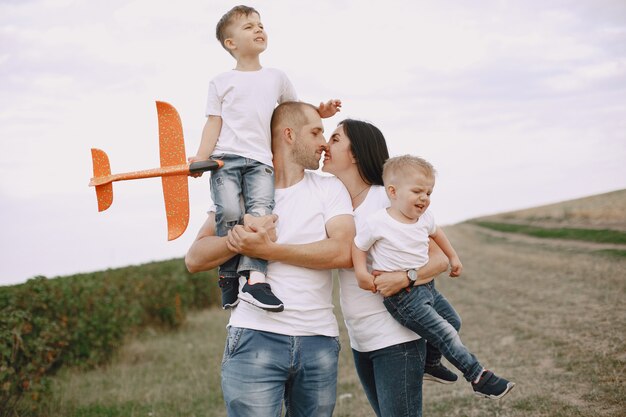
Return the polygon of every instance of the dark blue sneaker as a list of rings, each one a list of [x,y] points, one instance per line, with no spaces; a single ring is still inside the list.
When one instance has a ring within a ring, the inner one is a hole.
[[[505,379],[497,376],[492,371],[484,370],[478,382],[471,384],[476,395],[487,398],[494,399],[499,399],[506,395],[516,384]]]
[[[227,309],[234,308],[238,304],[239,300],[238,296],[239,288],[239,277],[226,277],[220,276],[218,284],[221,289],[222,295],[222,307],[225,311]]]
[[[259,283],[250,285],[247,281],[238,297],[243,301],[247,302],[262,309],[273,312],[280,312],[284,310],[284,306],[281,300],[280,300],[272,293],[270,285],[266,283]]]
[[[431,381],[436,382],[443,384],[451,384],[457,381],[458,377],[456,374],[440,363],[434,366],[425,366],[423,379],[427,381]]]

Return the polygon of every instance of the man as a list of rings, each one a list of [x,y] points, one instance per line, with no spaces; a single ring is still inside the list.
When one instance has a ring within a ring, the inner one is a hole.
[[[215,237],[214,216],[210,216],[186,256],[187,267],[192,272],[210,269],[238,254],[269,260],[267,280],[276,296],[284,302],[285,311],[277,313],[266,312],[247,303],[241,303],[231,312],[222,371],[222,388],[229,416],[273,417],[280,414],[283,400],[289,417],[331,416],[335,405],[339,344],[337,323],[333,313],[331,268],[351,268],[350,248],[354,233],[351,200],[342,183],[334,177],[325,177],[309,171],[318,168],[321,156],[326,147],[321,119],[315,107],[307,103],[287,102],[275,108],[271,123],[273,160],[275,175],[275,206],[277,241],[272,240],[273,218],[245,218],[254,223],[247,228],[237,225],[227,237]]]

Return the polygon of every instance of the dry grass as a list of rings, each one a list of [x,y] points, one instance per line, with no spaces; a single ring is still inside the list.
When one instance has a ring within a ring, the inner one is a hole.
[[[526,224],[546,227],[601,228],[626,231],[626,189],[564,202],[484,217],[480,220],[495,221]]]
[[[537,417],[582,416],[619,417],[626,413],[626,306],[623,301],[626,291],[626,259],[593,253],[577,247],[542,245],[536,241],[512,240],[482,232],[480,228],[464,224],[445,229],[465,262],[466,273],[459,279],[440,277],[437,285],[463,317],[462,339],[485,366],[515,381],[518,386],[501,402],[475,398],[464,381],[448,386],[426,383],[424,391],[424,415],[428,417],[459,416]],[[227,315],[219,309],[190,315],[188,324],[179,332],[163,334],[147,332],[130,341],[113,364],[106,368],[85,373],[63,370],[54,381],[55,401],[49,406],[50,416],[225,416],[218,379]],[[355,373],[346,333],[343,328],[336,416],[351,417],[373,416]]]

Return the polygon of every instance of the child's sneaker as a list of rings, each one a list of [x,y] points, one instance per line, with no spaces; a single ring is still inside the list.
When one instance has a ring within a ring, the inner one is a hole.
[[[516,384],[505,379],[497,376],[492,372],[485,369],[482,373],[478,382],[471,384],[476,395],[487,398],[496,399],[500,399],[510,391]]]
[[[281,300],[280,300],[272,293],[270,285],[266,283],[259,283],[250,285],[247,281],[238,297],[242,300],[265,310],[273,312],[280,312],[284,310],[284,306]]]
[[[221,289],[222,295],[222,307],[225,311],[227,309],[234,308],[238,304],[239,300],[238,296],[239,286],[239,277],[226,277],[220,276],[218,284]]]
[[[428,381],[432,381],[444,384],[451,384],[457,381],[458,377],[456,374],[440,363],[434,366],[425,366],[423,379]]]

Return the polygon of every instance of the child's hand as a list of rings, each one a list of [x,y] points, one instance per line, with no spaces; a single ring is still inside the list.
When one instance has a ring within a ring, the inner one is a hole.
[[[366,274],[362,275],[357,275],[357,281],[359,285],[360,288],[366,290],[373,292],[371,293],[376,293],[377,291],[376,287],[374,283],[374,276],[371,274]]]
[[[458,258],[455,258],[450,260],[451,271],[450,272],[450,277],[456,277],[460,276],[463,269],[463,268],[462,264]]]
[[[187,158],[189,164],[196,162],[201,161],[207,160],[209,158],[203,158],[197,155],[190,157]],[[199,177],[203,175],[203,172],[197,172],[199,173],[191,174],[192,177]]]
[[[341,100],[337,99],[332,99],[325,103],[321,102],[318,108],[318,112],[321,118],[328,118],[333,116],[340,111],[342,105]]]

